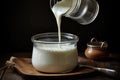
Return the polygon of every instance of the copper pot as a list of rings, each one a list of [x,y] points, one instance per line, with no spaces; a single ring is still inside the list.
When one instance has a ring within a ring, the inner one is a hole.
[[[107,58],[108,56],[107,48],[108,46],[107,42],[103,41],[98,41],[94,38],[92,38],[90,42],[87,43],[87,48],[85,50],[85,56],[90,59],[98,60],[102,60]]]

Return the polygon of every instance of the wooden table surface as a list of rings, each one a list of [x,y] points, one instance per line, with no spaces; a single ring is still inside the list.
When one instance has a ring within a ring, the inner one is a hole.
[[[118,72],[117,76],[113,77],[107,75],[99,72],[97,71],[87,74],[81,75],[66,76],[58,77],[60,76],[52,77],[53,76],[45,77],[42,76],[38,77],[32,76],[28,76],[18,73],[15,69],[11,69],[11,68],[6,70],[6,72],[3,77],[2,74],[4,71],[5,70],[1,70],[0,72],[0,76],[2,76],[0,80],[54,80],[52,79],[57,80],[120,80],[120,62],[119,64],[120,59],[119,58],[120,56],[114,56],[118,58],[109,59],[111,60],[101,61],[97,61],[88,59],[85,57],[81,55],[79,55],[82,59],[82,63],[85,64],[99,67],[103,67],[113,69],[117,71]],[[32,54],[27,52],[22,53],[24,52],[20,53],[15,53],[5,54],[0,56],[0,68],[4,66],[6,61],[10,59],[11,56],[20,57],[24,57],[22,58],[26,57],[31,58]],[[113,54],[112,56],[114,57]]]

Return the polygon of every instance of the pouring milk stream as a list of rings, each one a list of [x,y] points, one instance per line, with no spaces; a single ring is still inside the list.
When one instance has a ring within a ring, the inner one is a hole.
[[[52,9],[53,12],[55,16],[58,28],[58,29],[59,42],[61,42],[61,19],[64,14],[71,8],[72,0],[63,0],[59,2],[56,2],[58,3],[54,5]]]

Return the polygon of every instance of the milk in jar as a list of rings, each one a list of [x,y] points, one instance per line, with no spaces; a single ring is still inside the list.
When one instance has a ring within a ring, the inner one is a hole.
[[[61,35],[62,39],[61,37],[61,43],[58,42],[58,34],[56,33],[41,33],[43,34],[39,34],[32,37],[33,45],[32,59],[32,63],[36,70],[37,68],[37,70],[42,72],[55,73],[60,73],[72,71],[77,65],[78,63],[77,57],[78,58],[77,44],[78,38],[77,36],[69,33],[62,33]]]

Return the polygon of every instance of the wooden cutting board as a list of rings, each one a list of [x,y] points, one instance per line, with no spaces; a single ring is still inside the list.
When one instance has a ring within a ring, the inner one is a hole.
[[[55,74],[51,73],[45,73],[37,71],[32,65],[31,60],[31,58],[25,58],[21,57],[23,58],[19,57],[14,57],[16,58],[12,61],[15,63],[14,68],[20,73],[24,75],[33,76],[71,76],[78,75],[82,75],[94,72],[95,70],[87,68],[80,67],[76,67],[73,71],[66,73],[61,73],[57,74],[53,73]],[[84,63],[84,59],[82,57],[78,57],[78,60],[81,64],[82,62],[82,58]]]

